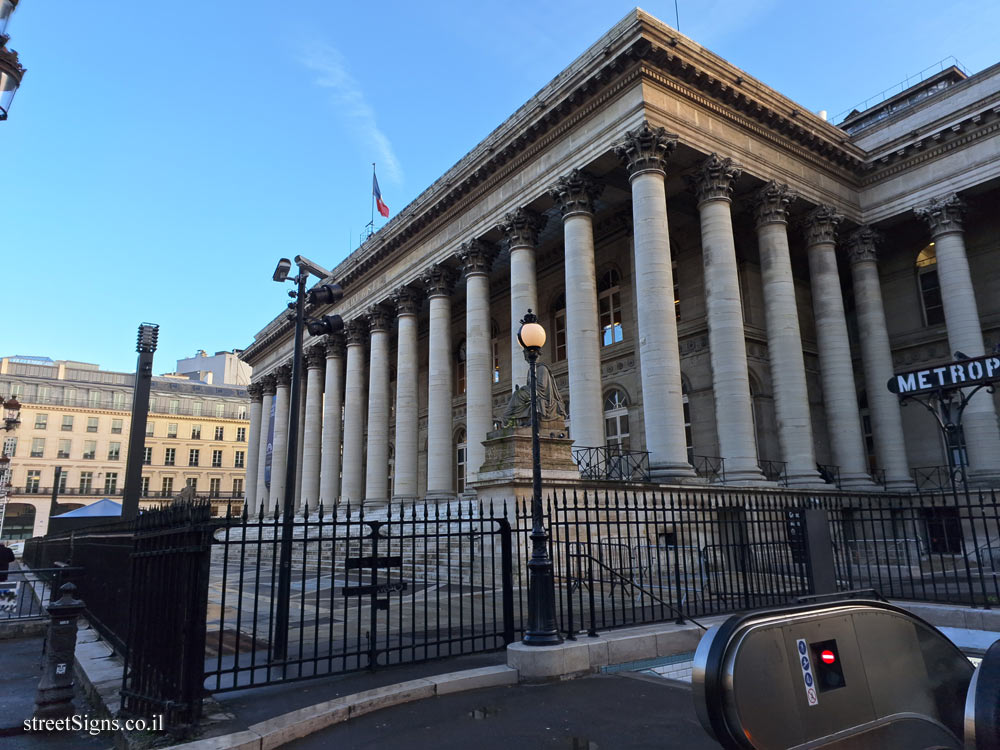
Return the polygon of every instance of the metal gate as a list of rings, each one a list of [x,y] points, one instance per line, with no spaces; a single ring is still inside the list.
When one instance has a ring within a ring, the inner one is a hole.
[[[443,506],[391,506],[376,515],[347,507],[330,516],[317,513],[294,521],[289,532],[275,515],[226,519],[214,532],[209,576],[204,686],[210,693],[498,649],[514,640],[511,528],[507,519],[484,515],[480,504],[455,503]],[[290,536],[292,568],[286,612],[279,603],[279,559],[283,534]],[[287,623],[285,645],[278,636],[279,623]]]

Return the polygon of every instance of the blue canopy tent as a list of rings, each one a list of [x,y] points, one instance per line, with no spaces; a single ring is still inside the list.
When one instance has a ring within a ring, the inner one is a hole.
[[[104,517],[119,517],[121,514],[122,505],[107,498],[104,498],[92,504],[75,509],[54,517],[61,518],[81,518]]]

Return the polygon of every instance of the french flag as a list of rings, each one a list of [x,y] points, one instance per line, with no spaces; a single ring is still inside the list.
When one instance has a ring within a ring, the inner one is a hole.
[[[388,218],[389,214],[389,207],[383,202],[379,186],[376,177],[373,172],[373,194],[375,198],[377,209],[381,216]]]

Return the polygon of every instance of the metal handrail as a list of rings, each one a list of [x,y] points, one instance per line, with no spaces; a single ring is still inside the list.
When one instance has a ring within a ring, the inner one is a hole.
[[[767,459],[759,459],[758,465],[767,480],[775,482],[783,486],[788,486],[787,471],[787,464],[783,461],[775,461]]]
[[[726,482],[725,471],[725,461],[723,457],[714,456],[692,455],[692,464],[697,475],[712,482],[717,482],[723,484]]]
[[[582,479],[613,481],[635,481],[646,482],[650,481],[649,462],[649,452],[625,449],[618,444],[610,444],[605,446],[587,447],[577,447],[572,450],[572,455],[578,466]]]

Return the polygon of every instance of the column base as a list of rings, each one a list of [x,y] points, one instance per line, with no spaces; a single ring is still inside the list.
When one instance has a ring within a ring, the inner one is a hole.
[[[869,492],[881,492],[882,488],[880,484],[875,483],[869,475],[864,473],[858,473],[854,474],[842,474],[840,478],[841,485],[841,489]]]
[[[724,485],[742,485],[753,486],[774,487],[778,484],[767,479],[757,465],[733,468],[727,465],[725,468],[725,480]]]
[[[456,495],[454,492],[430,491],[424,497],[425,502],[432,503],[443,503],[452,502],[456,499]]]
[[[970,488],[974,487],[978,489],[996,488],[1000,488],[1000,470],[994,469],[969,469],[967,472],[967,480]]]
[[[915,492],[917,489],[916,485],[912,478],[908,477],[904,478],[886,478],[885,492],[894,492],[898,493],[905,492]]]
[[[658,483],[699,484],[705,483],[703,479],[699,477],[693,467],[685,462],[674,464],[665,463],[650,466],[650,476],[651,480]]]
[[[363,506],[367,511],[368,509],[383,508],[389,504],[389,498],[365,498],[363,502]]]
[[[420,498],[416,495],[400,494],[392,495],[391,502],[394,504],[415,504]]]

